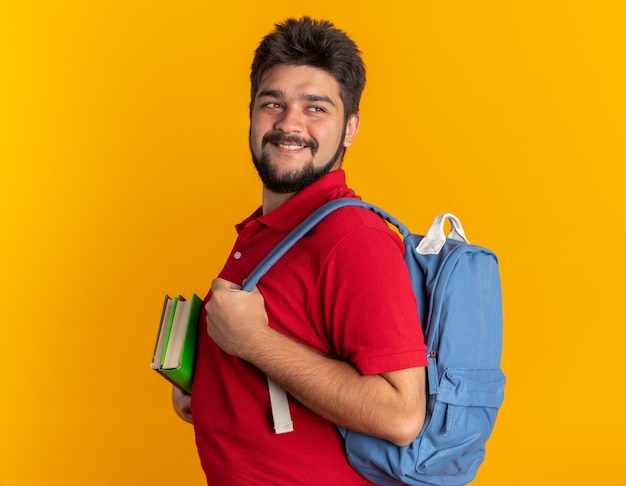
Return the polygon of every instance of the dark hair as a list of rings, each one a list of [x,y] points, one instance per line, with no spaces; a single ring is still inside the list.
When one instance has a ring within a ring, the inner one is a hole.
[[[288,19],[281,24],[275,24],[275,30],[265,36],[255,51],[251,69],[251,107],[254,101],[261,80],[266,71],[276,65],[310,66],[322,69],[332,74],[340,86],[340,94],[344,107],[346,117],[359,111],[360,98],[365,85],[366,77],[365,66],[361,58],[361,53],[356,45],[346,33],[334,27],[331,22],[324,20],[314,20],[306,16],[299,19]]]

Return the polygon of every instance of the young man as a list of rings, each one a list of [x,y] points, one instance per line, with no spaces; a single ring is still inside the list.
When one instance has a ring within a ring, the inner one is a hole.
[[[422,428],[425,406],[425,348],[400,240],[379,216],[361,208],[345,207],[331,214],[277,262],[252,292],[243,292],[240,285],[262,258],[305,217],[330,199],[358,196],[347,186],[341,164],[346,149],[354,142],[360,124],[359,103],[366,73],[357,47],[350,38],[327,21],[289,19],[264,38],[256,51],[251,73],[250,146],[253,161],[263,183],[262,206],[237,227],[238,239],[218,279],[213,282],[201,320],[195,378],[192,399],[174,391],[174,406],[179,415],[194,423],[199,454],[209,485],[270,484],[274,485],[367,484],[348,464],[336,425],[382,438],[401,446],[412,442]],[[266,375],[288,392],[295,431],[276,435],[272,429]]]

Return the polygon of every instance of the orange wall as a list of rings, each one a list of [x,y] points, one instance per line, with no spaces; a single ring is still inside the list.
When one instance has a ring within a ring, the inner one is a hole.
[[[368,199],[382,205],[417,231],[424,231],[436,213],[449,210],[461,217],[471,241],[493,248],[500,255],[506,314],[504,367],[509,379],[505,403],[476,485],[626,484],[623,449],[624,351],[626,328],[623,240],[626,86],[624,10],[621,1],[433,2],[318,1],[308,9],[287,1],[238,3],[120,1],[122,0],[5,2],[0,8],[0,254],[3,307],[0,332],[3,390],[0,405],[0,486],[203,485],[190,428],[171,413],[168,386],[149,367],[163,293],[204,294],[233,242],[233,226],[259,204],[260,189],[247,152],[248,68],[255,45],[277,20],[304,14],[329,18],[359,41],[369,69],[360,134],[345,163],[350,182]]]

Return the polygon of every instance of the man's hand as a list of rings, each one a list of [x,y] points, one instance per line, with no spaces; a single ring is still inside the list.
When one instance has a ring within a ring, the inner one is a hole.
[[[185,421],[193,424],[193,418],[191,412],[191,395],[186,394],[181,390],[175,386],[173,386],[172,395],[172,403],[175,411],[178,416]]]
[[[209,335],[219,347],[227,353],[246,359],[250,351],[263,336],[269,332],[268,319],[262,295],[256,287],[250,292],[242,291],[240,285],[218,278],[212,282],[212,297],[206,305],[207,317],[207,331]]]

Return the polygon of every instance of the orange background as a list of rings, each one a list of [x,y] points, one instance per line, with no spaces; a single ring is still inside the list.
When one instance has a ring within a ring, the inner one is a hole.
[[[278,20],[304,14],[329,18],[358,41],[369,69],[359,135],[345,162],[350,182],[365,198],[382,206],[421,233],[437,212],[450,211],[461,217],[470,240],[494,249],[500,258],[504,291],[506,400],[475,485],[625,484],[624,347],[626,340],[624,230],[626,35],[622,1],[432,2],[319,1],[304,8],[291,2],[161,2],[108,0],[87,2],[42,1],[4,2],[0,8],[0,250],[2,310],[0,333],[3,384],[0,405],[0,486],[203,485],[191,428],[172,414],[167,383],[149,368],[163,293],[204,294],[234,241],[234,225],[260,204],[260,186],[250,162],[247,145],[250,60],[258,41]]]

